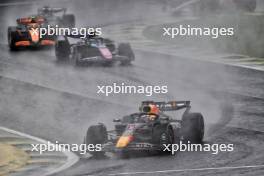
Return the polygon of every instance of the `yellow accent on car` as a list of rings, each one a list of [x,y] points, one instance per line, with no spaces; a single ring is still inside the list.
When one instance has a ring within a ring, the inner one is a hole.
[[[122,148],[127,147],[128,144],[132,141],[133,137],[131,136],[121,136],[118,140],[116,146],[118,148]]]

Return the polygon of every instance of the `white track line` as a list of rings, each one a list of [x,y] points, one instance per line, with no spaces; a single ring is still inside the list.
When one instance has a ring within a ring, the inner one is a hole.
[[[63,152],[67,157],[67,162],[65,164],[60,167],[49,172],[38,176],[46,176],[54,174],[59,172],[68,168],[74,164],[79,161],[79,157],[75,154],[66,150],[62,150],[65,152]],[[0,125],[0,130],[2,130],[16,135],[31,139],[41,143],[47,144],[49,142],[43,139],[41,139],[37,137],[36,137],[20,132],[4,127],[1,127]]]
[[[116,173],[110,174],[106,174],[104,175],[111,176],[126,175],[130,175],[147,174],[164,173],[182,172],[188,172],[197,171],[201,171],[218,170],[226,170],[239,169],[243,169],[260,168],[264,167],[264,165],[253,165],[249,166],[237,166],[223,167],[219,167],[203,168],[186,169],[170,170],[161,170],[157,171],[135,172]],[[90,176],[97,176],[95,175],[87,175]]]

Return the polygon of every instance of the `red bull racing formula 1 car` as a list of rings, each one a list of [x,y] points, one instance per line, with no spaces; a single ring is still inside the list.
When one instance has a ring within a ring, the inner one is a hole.
[[[204,120],[201,113],[194,113],[190,112],[190,101],[177,101],[165,102],[143,101],[139,112],[125,116],[121,119],[114,119],[115,129],[111,131],[108,131],[105,125],[101,123],[96,125],[90,126],[84,139],[84,143],[87,145],[91,144],[95,145],[102,144],[102,150],[89,153],[96,157],[101,156],[108,152],[119,154],[122,156],[126,156],[134,152],[140,152],[144,151],[148,153],[159,153],[164,152],[164,146],[170,144],[175,144],[181,142],[201,143],[204,135]],[[181,109],[185,109],[181,119],[175,119],[165,114],[164,111],[173,111]]]

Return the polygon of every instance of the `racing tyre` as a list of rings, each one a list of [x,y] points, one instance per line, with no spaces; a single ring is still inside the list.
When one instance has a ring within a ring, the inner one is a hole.
[[[55,54],[58,61],[66,60],[69,59],[70,50],[70,46],[67,40],[59,40],[56,42],[55,49]]]
[[[182,119],[182,135],[184,142],[188,142],[189,141],[192,143],[202,143],[204,135],[204,121],[203,117],[201,113],[188,113],[184,115]]]
[[[149,153],[152,155],[161,155],[170,153],[170,151],[166,151],[163,149],[168,148],[164,146],[167,145],[176,143],[175,142],[175,134],[173,129],[171,125],[165,126],[158,125],[154,125],[153,127],[152,138],[152,142],[156,144],[160,144],[160,150],[156,151],[150,151]],[[168,147],[171,149],[171,146]]]
[[[175,140],[174,136],[174,132],[172,128],[170,127],[169,126],[166,132],[166,139],[167,137],[166,142],[168,144],[173,144],[174,142],[174,138]]]
[[[169,153],[170,155],[171,151],[171,147],[173,146],[168,147],[170,148],[170,151],[164,151],[165,147],[165,145],[167,145],[171,144],[171,145],[175,143],[175,137],[173,128],[170,126],[168,126],[165,132],[161,133],[160,136],[160,141],[161,151],[157,153],[153,152],[152,154],[167,154]]]
[[[75,16],[72,14],[67,14],[63,16],[63,25],[64,27],[73,28],[75,27]]]
[[[14,28],[13,30],[13,27],[9,27],[8,30],[8,44],[11,51],[15,51],[18,50],[18,47],[15,46],[16,39],[15,41],[16,32]]]
[[[99,124],[91,126],[88,128],[85,139],[85,143],[86,145],[91,144],[95,145],[98,144],[103,144],[107,142],[107,130],[105,125],[101,123],[99,123]],[[88,151],[90,154],[97,158],[99,157],[103,157],[105,153],[104,151]]]
[[[118,47],[118,54],[121,56],[127,56],[128,58],[128,60],[121,61],[122,66],[123,65],[127,65],[131,64],[131,61],[135,60],[135,56],[133,51],[129,43],[121,43]]]
[[[257,1],[255,0],[233,0],[239,10],[245,11],[248,12],[254,12],[256,8],[257,5]]]

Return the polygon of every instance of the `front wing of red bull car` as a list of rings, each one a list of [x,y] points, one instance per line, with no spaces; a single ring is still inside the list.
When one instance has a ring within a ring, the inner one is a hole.
[[[8,42],[10,50],[16,50],[23,47],[27,47],[34,46],[32,47],[47,46],[51,46],[55,45],[55,41],[56,37],[55,35],[42,35],[40,32],[40,28],[44,29],[44,25],[45,21],[43,18],[39,17],[27,17],[25,18],[21,18],[17,19],[17,26],[12,26],[8,27]]]
[[[204,121],[201,113],[194,113],[190,112],[190,102],[188,101],[155,102],[151,101],[144,101],[140,108],[140,112],[125,116],[121,119],[114,119],[115,127],[113,131],[108,131],[105,125],[101,123],[89,127],[86,134],[84,141],[85,144],[101,145],[101,151],[87,151],[95,157],[103,156],[108,152],[116,154],[122,157],[125,157],[136,154],[167,154],[171,152],[167,149],[173,144],[177,144],[181,141],[185,143],[187,142],[196,143],[201,143],[204,135]],[[185,109],[181,118],[182,119],[174,119],[163,112],[179,110],[181,109]],[[149,104],[155,104],[160,110],[160,114],[155,114],[150,112]]]

